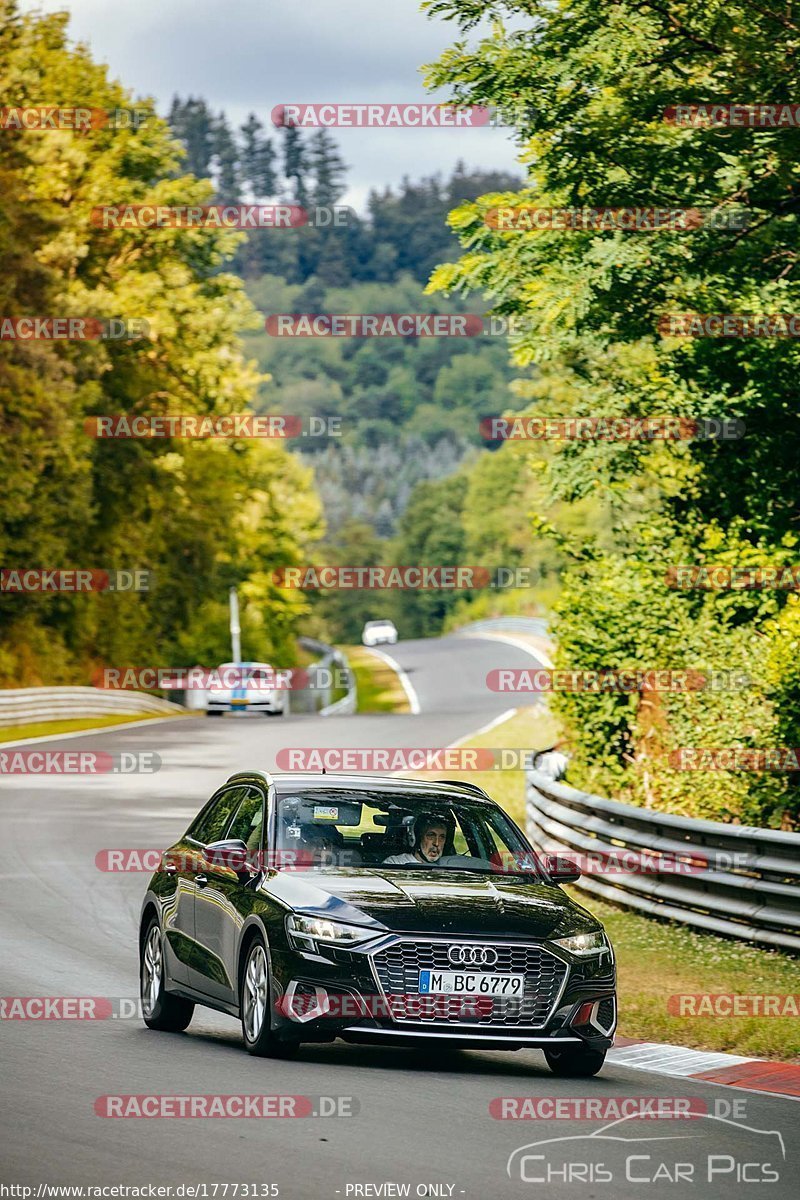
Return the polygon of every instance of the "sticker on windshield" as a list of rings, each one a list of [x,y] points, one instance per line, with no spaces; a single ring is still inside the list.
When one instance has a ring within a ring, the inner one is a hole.
[[[338,806],[331,806],[315,805],[313,811],[314,820],[326,820],[337,821],[339,816],[339,810]]]

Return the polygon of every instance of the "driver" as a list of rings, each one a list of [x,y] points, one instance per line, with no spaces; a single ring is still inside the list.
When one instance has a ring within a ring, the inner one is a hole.
[[[447,821],[443,818],[427,814],[416,819],[413,829],[413,851],[387,857],[383,862],[388,865],[420,864],[436,866],[443,856],[449,832]]]

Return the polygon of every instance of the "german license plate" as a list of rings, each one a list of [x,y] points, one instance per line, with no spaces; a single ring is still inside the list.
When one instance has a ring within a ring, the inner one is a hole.
[[[426,970],[421,970],[419,976],[419,994],[445,994],[495,996],[523,996],[525,974],[501,974],[478,972],[461,972]]]

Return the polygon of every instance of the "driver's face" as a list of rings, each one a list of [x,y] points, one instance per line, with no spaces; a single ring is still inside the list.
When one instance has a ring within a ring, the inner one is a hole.
[[[442,825],[432,825],[425,828],[420,839],[419,853],[424,860],[430,862],[435,862],[442,856],[446,837],[446,827]]]

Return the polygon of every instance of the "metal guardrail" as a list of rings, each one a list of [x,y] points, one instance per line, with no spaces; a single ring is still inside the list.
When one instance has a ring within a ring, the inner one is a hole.
[[[553,781],[537,770],[526,771],[526,812],[529,838],[539,852],[590,859],[576,887],[612,903],[715,933],[800,952],[800,834],[689,818],[644,809],[601,798]],[[603,863],[624,859],[625,852],[647,859],[647,868],[627,872],[602,870]],[[658,859],[663,859],[664,871],[658,869]]]
[[[477,621],[461,627],[453,632],[460,633],[485,631],[529,633],[536,636],[543,637],[549,637],[548,622],[540,618],[514,617],[501,617]]]
[[[350,667],[347,657],[338,649],[315,639],[300,636],[298,640],[303,647],[322,656],[306,669],[311,677],[309,690],[304,694],[311,697],[309,709],[318,712],[320,716],[343,715],[350,715],[356,712],[357,700],[355,677]],[[332,685],[313,686],[313,678],[315,671],[319,678],[325,680],[324,672],[330,672],[331,668],[337,668],[347,675],[347,691],[345,696],[331,704]],[[291,702],[297,712],[296,699],[303,693],[292,693]]]
[[[170,714],[185,711],[178,705],[140,692],[112,691],[90,687],[33,688],[0,690],[0,726],[13,726],[57,720],[70,720],[98,716],[145,714]]]

